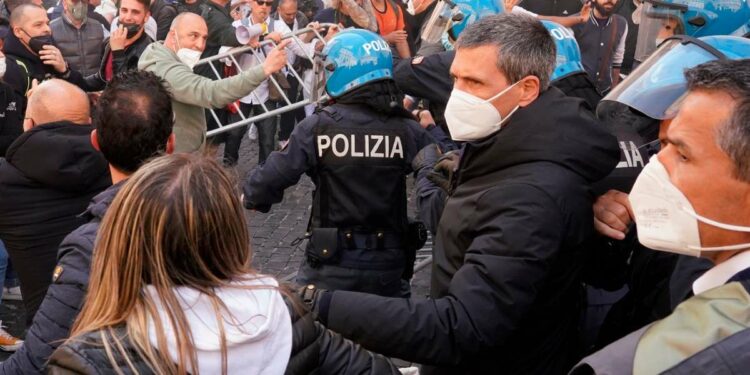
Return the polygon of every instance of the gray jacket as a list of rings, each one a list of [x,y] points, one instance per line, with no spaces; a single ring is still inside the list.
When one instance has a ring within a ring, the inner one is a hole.
[[[50,27],[54,38],[58,47],[72,70],[80,71],[83,76],[88,76],[97,73],[101,64],[103,56],[102,44],[104,40],[104,29],[100,22],[94,19],[88,18],[78,30],[64,15],[50,22]]]

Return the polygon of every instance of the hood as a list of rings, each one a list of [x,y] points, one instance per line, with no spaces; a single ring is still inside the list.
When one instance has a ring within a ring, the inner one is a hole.
[[[173,60],[177,64],[182,64],[182,63],[174,52],[170,49],[163,45],[163,42],[154,42],[147,46],[141,55],[138,62],[138,70],[147,70],[151,66],[158,63],[164,63],[165,60]]]
[[[103,155],[94,149],[90,142],[90,134],[93,129],[90,125],[79,125],[66,121],[51,123],[37,126],[19,136],[9,148],[6,154],[6,161],[28,178],[41,184],[54,187],[59,190],[74,192],[91,191],[102,179],[109,178],[108,164]]]
[[[616,138],[586,108],[583,100],[565,96],[558,88],[550,87],[528,106],[517,110],[501,130],[484,140],[467,144],[461,162],[461,180],[466,180],[521,164],[533,162],[549,162],[558,164],[580,175],[589,182],[597,181],[606,176],[615,166],[619,160],[619,149]]]
[[[100,193],[93,197],[84,215],[87,215],[98,218],[102,220],[107,210],[122,186],[123,186],[126,180],[123,180],[109,187]]]
[[[26,47],[15,35],[11,30],[6,37],[4,46],[2,51],[7,55],[15,56],[22,59],[28,62],[40,62],[39,57],[28,49]]]
[[[230,286],[215,291],[226,306],[226,310],[222,312],[228,353],[228,374],[277,374],[284,373],[291,353],[292,343],[292,326],[290,314],[284,301],[278,290],[278,282],[272,278],[258,275],[248,275],[246,280],[232,282]],[[221,342],[219,334],[219,324],[210,300],[206,295],[188,287],[176,287],[174,290],[186,315],[194,340],[200,373],[209,374],[221,373]],[[147,286],[146,291],[153,299],[165,326],[170,327],[163,307],[157,297],[155,287]],[[169,327],[165,330],[171,357],[176,360],[176,343]],[[149,321],[149,338],[152,345],[157,345],[153,322]]]

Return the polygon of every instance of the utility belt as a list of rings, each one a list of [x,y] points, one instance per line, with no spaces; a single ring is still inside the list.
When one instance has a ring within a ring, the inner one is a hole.
[[[305,234],[311,239],[306,250],[307,259],[313,266],[323,264],[339,264],[342,258],[348,258],[344,252],[352,252],[356,250],[360,252],[375,252],[385,250],[397,250],[408,257],[419,248],[423,247],[424,241],[415,248],[414,236],[420,237],[419,233],[413,234],[411,230],[404,233],[392,231],[381,231],[367,232],[333,228],[315,228]]]

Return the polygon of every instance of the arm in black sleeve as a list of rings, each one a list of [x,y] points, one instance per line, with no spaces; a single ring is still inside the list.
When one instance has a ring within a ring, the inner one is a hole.
[[[87,289],[93,243],[93,236],[89,237],[77,235],[93,224],[86,224],[75,231],[65,238],[61,244],[57,271],[62,270],[56,280],[51,284],[26,336],[24,345],[9,358],[0,364],[0,374],[30,374],[43,373],[47,362],[52,353],[69,337],[72,326],[81,309]]]
[[[450,151],[457,150],[459,147],[440,127],[433,124],[426,128],[427,132],[433,138],[440,148],[443,153]]]
[[[562,216],[549,196],[532,185],[519,185],[498,187],[485,194],[477,204],[484,208],[472,218],[472,226],[476,228],[471,234],[474,238],[464,254],[464,263],[453,276],[446,295],[438,299],[408,299],[388,298],[352,292],[332,291],[327,320],[329,328],[373,351],[424,364],[454,365],[478,353],[504,344],[532,305],[560,248],[563,234]]]
[[[450,51],[428,56],[399,60],[394,66],[394,80],[402,91],[409,95],[426,99],[434,103],[447,103],[449,97],[453,87],[453,83],[450,74],[450,69],[455,53]]]
[[[310,169],[316,163],[313,127],[318,123],[318,115],[313,115],[306,119],[296,127],[290,136],[287,146],[283,151],[271,153],[265,162],[254,170],[246,180],[243,187],[244,199],[244,204],[247,209],[253,209],[267,213],[271,205],[282,201],[283,193],[286,188],[296,184],[303,173]]]
[[[366,350],[359,345],[329,330],[318,322],[314,322],[317,330],[320,344],[320,373],[326,374],[400,374],[397,368],[393,365],[389,359],[379,354],[373,353]]]

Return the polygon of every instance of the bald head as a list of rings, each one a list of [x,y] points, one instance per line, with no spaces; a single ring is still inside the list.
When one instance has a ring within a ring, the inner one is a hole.
[[[176,52],[182,48],[192,49],[197,51],[204,52],[206,42],[208,35],[208,30],[205,20],[199,15],[189,12],[184,12],[175,17],[171,25],[170,30],[165,41],[165,46]]]
[[[43,8],[39,6],[34,4],[27,0],[19,4],[13,9],[9,20],[12,27],[21,27],[27,21],[31,14],[38,12],[45,12]]]
[[[35,88],[28,102],[26,116],[32,120],[33,126],[60,121],[68,121],[78,124],[90,124],[90,109],[88,97],[81,89],[65,81],[58,79],[54,79],[43,82]]]

